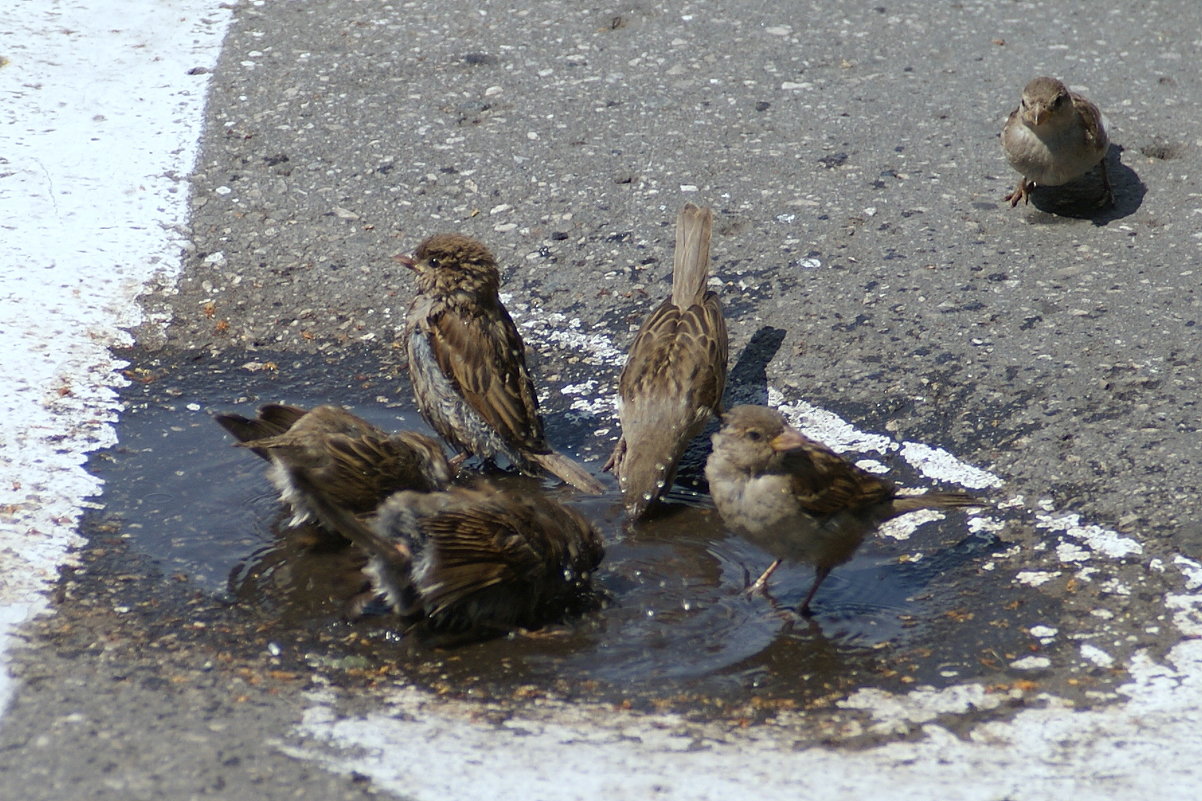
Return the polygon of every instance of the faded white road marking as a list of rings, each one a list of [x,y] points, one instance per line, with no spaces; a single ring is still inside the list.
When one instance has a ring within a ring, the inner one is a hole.
[[[841,705],[869,715],[862,732],[886,735],[918,729],[923,736],[860,751],[814,747],[800,750],[770,726],[741,737],[702,739],[688,735],[688,724],[668,716],[638,716],[615,710],[583,710],[565,722],[518,716],[496,725],[471,721],[471,706],[437,702],[413,690],[398,692],[388,713],[346,719],[333,711],[329,697],[318,694],[299,729],[327,746],[281,746],[287,753],[319,762],[333,770],[370,776],[377,787],[413,799],[477,798],[576,801],[606,797],[683,799],[717,801],[746,795],[749,787],[760,797],[827,799],[876,796],[887,781],[889,799],[920,801],[941,796],[966,801],[1080,795],[1087,787],[1091,800],[1178,797],[1182,786],[1195,786],[1202,739],[1193,710],[1182,701],[1202,695],[1202,640],[1187,640],[1174,647],[1163,664],[1140,651],[1130,665],[1131,681],[1118,689],[1126,702],[1078,712],[1053,696],[1040,696],[1040,707],[1026,709],[1010,720],[981,723],[968,739],[938,724],[937,717],[1008,704],[1021,690],[997,690],[970,683],[939,690],[921,688],[902,696],[871,689],[855,693]],[[1095,648],[1089,656],[1104,663],[1107,655]]]
[[[101,483],[82,468],[89,451],[114,444],[120,364],[112,358],[108,347],[130,343],[124,330],[142,321],[136,298],[154,275],[172,282],[180,267],[181,237],[175,233],[187,220],[188,175],[195,159],[208,80],[206,74],[187,74],[194,67],[213,68],[230,14],[215,0],[76,0],[23,0],[5,5],[0,53],[9,60],[3,71],[5,103],[0,104],[0,329],[0,428],[4,457],[0,462],[0,711],[13,693],[4,664],[13,628],[46,607],[45,594],[77,540],[76,527],[87,498],[100,493]]]

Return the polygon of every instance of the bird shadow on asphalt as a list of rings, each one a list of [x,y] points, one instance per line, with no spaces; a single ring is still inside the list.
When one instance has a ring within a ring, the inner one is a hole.
[[[757,330],[752,336],[729,373],[723,400],[723,408],[728,409],[734,405],[747,404],[768,405],[768,391],[767,368],[779,350],[787,333],[784,329],[765,326]]]
[[[1099,228],[1134,214],[1142,205],[1147,189],[1137,173],[1121,162],[1122,146],[1110,143],[1105,162],[1113,196],[1113,203],[1099,207],[1098,203],[1103,191],[1100,168],[1095,168],[1077,180],[1055,187],[1036,186],[1030,193],[1031,204],[1044,214],[1036,222],[1050,224],[1063,220],[1087,219]]]

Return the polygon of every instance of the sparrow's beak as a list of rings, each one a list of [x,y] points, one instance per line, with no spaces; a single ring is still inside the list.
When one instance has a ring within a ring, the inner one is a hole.
[[[397,254],[393,256],[394,260],[410,269],[416,269],[416,264],[413,258],[405,254]]]
[[[1051,110],[1048,106],[1041,103],[1036,105],[1030,112],[1030,117],[1035,125],[1042,125],[1051,115]]]
[[[808,441],[801,433],[790,427],[786,427],[784,431],[772,439],[769,443],[770,447],[777,452],[784,452],[797,449],[806,445]]]

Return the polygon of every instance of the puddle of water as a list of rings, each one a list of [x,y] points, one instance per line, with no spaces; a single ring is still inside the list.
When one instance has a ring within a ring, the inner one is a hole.
[[[411,680],[501,696],[532,685],[603,697],[642,699],[650,703],[703,696],[733,703],[746,701],[749,692],[800,701],[899,671],[883,665],[879,654],[887,645],[893,666],[901,659],[912,681],[962,680],[979,668],[980,626],[955,639],[938,623],[953,615],[965,595],[984,590],[977,566],[997,545],[991,538],[966,534],[960,514],[921,525],[906,543],[871,538],[852,561],[833,572],[816,601],[816,619],[804,620],[791,611],[808,589],[814,572],[805,565],[785,565],[774,575],[769,596],[749,597],[743,590],[771,559],[725,529],[705,495],[679,488],[662,514],[634,526],[625,525],[618,492],[592,498],[543,481],[548,494],[579,509],[601,531],[608,552],[595,581],[609,598],[603,609],[573,624],[530,636],[515,636],[447,651],[431,651],[397,636],[383,617],[348,624],[343,618],[344,603],[363,588],[359,556],[313,528],[290,529],[265,473],[265,463],[233,443],[210,416],[219,410],[250,414],[261,402],[282,401],[310,406],[333,399],[381,427],[428,430],[409,404],[405,380],[379,374],[374,357],[342,357],[330,368],[311,358],[256,373],[237,367],[249,358],[161,354],[147,367],[157,379],[130,387],[119,433],[122,444],[92,464],[106,481],[106,508],[138,550],[152,557],[166,575],[183,574],[204,590],[257,617],[265,639],[295,629],[340,631],[347,652],[321,655],[322,662],[354,654],[397,665]],[[360,376],[354,384],[329,387],[333,374]],[[1013,632],[994,635],[989,647],[1005,649]],[[588,457],[594,470],[603,462],[604,446]],[[577,443],[552,438],[569,451]]]

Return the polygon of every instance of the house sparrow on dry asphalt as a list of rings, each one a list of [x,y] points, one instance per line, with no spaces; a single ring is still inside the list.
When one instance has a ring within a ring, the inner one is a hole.
[[[237,415],[216,415],[215,420],[238,439],[240,446],[250,448],[270,462],[269,477],[293,511],[292,526],[312,520],[311,495],[298,485],[298,476],[305,476],[308,484],[318,487],[331,502],[353,514],[371,513],[388,496],[401,490],[433,491],[448,488],[453,474],[440,444],[430,437],[414,432],[388,433],[342,408],[325,404],[309,411],[293,406],[273,404],[263,406],[254,420]]]
[[[835,566],[850,560],[866,536],[885,520],[924,508],[983,506],[983,502],[963,492],[929,492],[918,495],[898,495],[894,484],[863,470],[789,426],[780,412],[763,406],[737,405],[723,416],[723,427],[713,436],[713,451],[706,465],[706,475],[714,502],[725,523],[774,556],[775,560],[751,587],[751,591],[762,590],[771,574],[785,558],[815,564],[816,577],[798,612],[810,615],[810,603],[823,580]]]
[[[1097,205],[1103,206],[1114,202],[1105,162],[1108,140],[1098,108],[1086,98],[1069,90],[1060,80],[1046,76],[1033,78],[1024,88],[1020,106],[1009,115],[1002,132],[1002,146],[1011,166],[1022,175],[1016,188],[1004,198],[1014,207],[1021,201],[1029,202],[1028,195],[1033,185],[1059,186],[1083,175],[1100,162],[1104,192]]]
[[[365,571],[392,611],[406,623],[455,642],[500,635],[518,628],[536,628],[588,610],[598,602],[589,579],[605,553],[597,531],[581,515],[535,492],[512,492],[484,483],[475,488],[455,487],[446,492],[422,493],[408,491],[392,495],[369,520],[348,514],[343,507],[329,503],[322,492],[307,485],[314,498],[314,511],[321,523],[345,536],[371,557]]]
[[[637,519],[671,484],[678,464],[689,442],[701,431],[711,414],[719,411],[727,373],[728,338],[720,300],[715,292],[706,291],[712,223],[712,210],[687,203],[678,216],[671,296],[645,319],[635,339],[619,382],[618,410],[622,433],[606,466],[618,478],[630,516]]]
[[[523,340],[499,297],[500,276],[493,254],[480,242],[459,234],[439,234],[422,241],[413,257],[394,257],[415,272],[418,292],[408,311],[404,335],[417,407],[430,425],[462,454],[458,461],[473,453],[489,461],[503,455],[524,472],[533,473],[541,467],[582,491],[598,494],[605,490],[601,483],[570,458],[552,450],[545,437],[534,387],[526,364]]]

